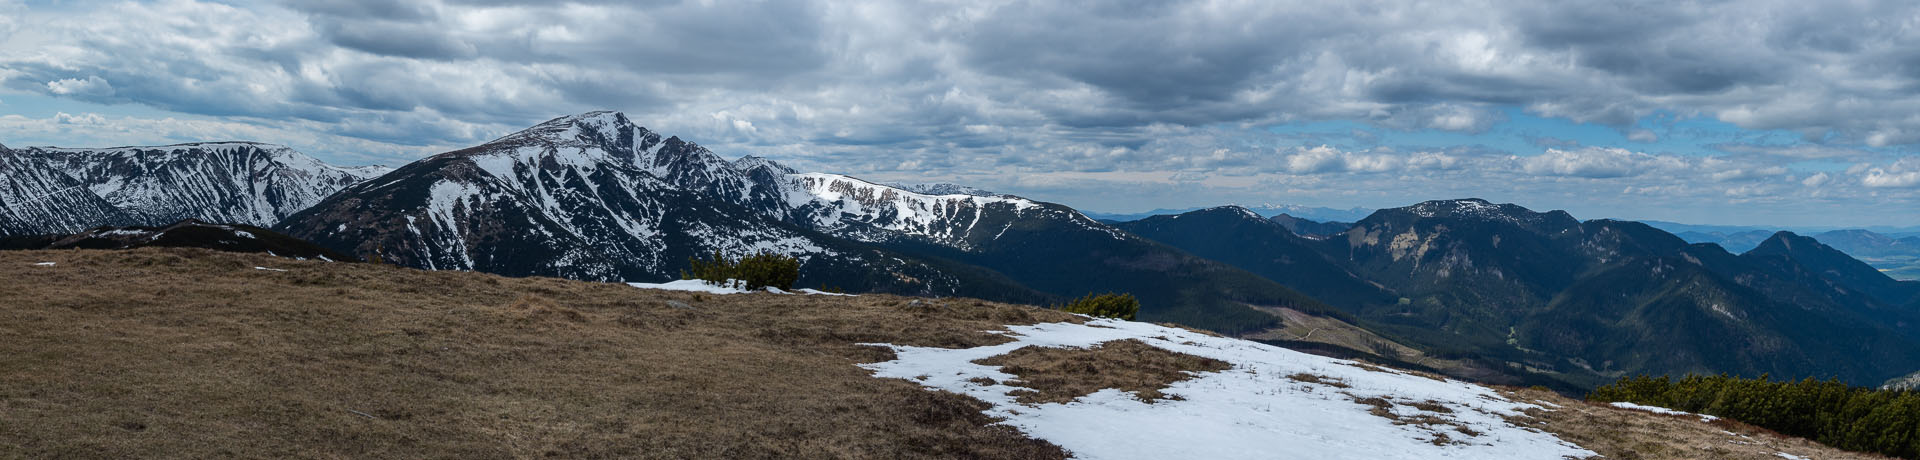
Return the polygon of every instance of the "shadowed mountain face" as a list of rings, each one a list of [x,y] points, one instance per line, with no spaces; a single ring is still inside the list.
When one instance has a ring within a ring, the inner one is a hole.
[[[318,260],[334,262],[359,262],[356,258],[266,229],[242,224],[213,224],[187,220],[170,225],[155,227],[127,226],[104,226],[69,235],[36,235],[0,238],[0,249],[16,250],[67,249],[131,249],[151,247],[182,248],[200,248],[227,252],[264,254],[298,260]]]
[[[1628,373],[1730,372],[1746,375],[1838,376],[1858,383],[1873,383],[1920,368],[1920,331],[1916,331],[1915,283],[1895,281],[1841,252],[1791,233],[1776,234],[1745,255],[1733,255],[1712,244],[1690,245],[1678,237],[1640,223],[1608,220],[1580,221],[1562,211],[1536,212],[1514,205],[1469,199],[1434,201],[1376,212],[1333,239],[1309,240],[1277,228],[1226,219],[1236,213],[1208,210],[1129,223],[1128,230],[1298,287],[1351,312],[1371,329],[1445,355],[1490,357],[1587,385]],[[1315,290],[1309,284],[1325,286],[1361,284],[1378,287]],[[1367,296],[1339,296],[1350,292],[1376,292]]]
[[[1317,299],[1337,305],[1355,306],[1392,304],[1397,296],[1363,279],[1331,260],[1317,247],[1319,243],[1297,236],[1277,221],[1265,219],[1245,208],[1227,206],[1200,210],[1177,215],[1156,216],[1116,225],[1119,229],[1179,248],[1199,256],[1230,264],[1297,289]]]
[[[328,165],[283,146],[245,142],[227,142],[148,147],[126,147],[91,149],[36,147],[13,150],[0,147],[0,167],[7,170],[0,178],[0,206],[8,210],[0,219],[0,235],[65,234],[100,225],[167,225],[184,219],[269,226],[341,189],[387,170],[380,167],[344,168]]]
[[[430,157],[340,192],[281,224],[284,231],[345,252],[380,255],[384,260],[422,268],[475,270],[519,276],[538,275],[594,280],[653,281],[677,277],[691,256],[777,252],[802,259],[802,284],[856,290],[1041,302],[1105,291],[1133,292],[1144,301],[1141,317],[1230,331],[1268,327],[1278,320],[1246,305],[1284,305],[1328,313],[1328,308],[1273,281],[1121,232],[1060,205],[954,187],[892,187],[834,174],[798,173],[775,162],[750,157],[729,161],[698,145],[650,131],[611,111],[555,119],[479,146]]]

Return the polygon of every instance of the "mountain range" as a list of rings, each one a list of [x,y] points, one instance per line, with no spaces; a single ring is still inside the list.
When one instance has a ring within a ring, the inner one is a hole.
[[[1292,236],[1277,223],[1240,208],[1217,208],[1121,224],[1130,231],[1297,286],[1353,314],[1363,327],[1441,356],[1496,362],[1584,386],[1630,373],[1717,373],[1837,376],[1854,382],[1875,383],[1920,365],[1920,282],[1899,281],[1815,239],[1780,231],[1744,254],[1731,254],[1715,244],[1693,244],[1642,223],[1601,219],[1583,222],[1562,211],[1536,212],[1514,205],[1469,199],[1434,201],[1379,211],[1336,237],[1317,239]]]
[[[540,275],[592,280],[655,281],[676,278],[691,258],[709,255],[768,252],[794,256],[803,262],[801,284],[858,291],[983,298],[1040,303],[1101,291],[1130,291],[1151,305],[1140,317],[1234,332],[1269,327],[1277,320],[1247,305],[1292,305],[1309,311],[1332,312],[1329,307],[1271,280],[1108,227],[1066,206],[954,187],[898,188],[835,174],[798,172],[772,161],[752,156],[729,161],[694,143],[653,132],[612,111],[557,118],[482,145],[430,157],[342,191],[280,223],[277,229],[331,248],[422,268],[475,270],[519,276]]]
[[[266,227],[310,206],[339,190],[390,171],[378,166],[347,168],[328,165],[284,146],[246,142],[220,142],[162,146],[89,149],[42,147],[0,149],[0,235],[73,233],[98,225],[164,226],[188,219]]]
[[[1131,292],[1143,302],[1139,318],[1252,336],[1285,327],[1281,318],[1299,314],[1395,342],[1390,346],[1343,351],[1514,383],[1544,381],[1576,389],[1629,373],[1729,372],[1745,375],[1820,375],[1872,383],[1920,369],[1920,283],[1898,281],[1820,240],[1780,231],[1736,254],[1717,244],[1697,244],[1643,223],[1578,218],[1474,199],[1432,201],[1379,211],[1227,206],[1122,221],[1089,216],[1066,206],[957,185],[882,184],[831,173],[801,172],[761,157],[724,158],[702,146],[641,127],[617,112],[595,112],[554,119],[477,146],[435,155],[394,169],[334,167],[280,146],[239,142],[103,149],[0,148],[0,235],[71,234],[102,225],[162,226],[185,219],[271,228],[343,255],[419,268],[604,281],[652,282],[678,278],[691,259],[718,254],[778,253],[802,260],[802,287],[1047,304],[1097,292]],[[1905,240],[1848,232],[1835,245],[1901,248]]]
[[[1246,208],[1264,217],[1276,217],[1284,214],[1299,219],[1304,219],[1319,222],[1351,222],[1364,218],[1372,213],[1373,209],[1355,207],[1344,209],[1286,204],[1267,203],[1256,206],[1236,206]],[[1161,215],[1173,215],[1207,208],[1194,207],[1192,208],[1171,209],[1163,208],[1141,213],[1109,213],[1087,212],[1088,216],[1104,221],[1119,222],[1133,221]]]

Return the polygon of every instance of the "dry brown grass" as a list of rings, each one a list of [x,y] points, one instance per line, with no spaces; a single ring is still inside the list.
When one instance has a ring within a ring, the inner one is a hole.
[[[854,364],[889,359],[891,352],[855,343],[875,342],[948,347],[989,345],[1009,339],[980,332],[1012,324],[1074,320],[1070,315],[1029,307],[977,302],[913,306],[905,298],[750,295],[715,296],[634,289],[621,285],[298,261],[193,250],[0,252],[0,457],[57,458],[688,458],[1062,458],[1064,451],[987,420],[980,401],[950,393],[926,391],[907,381],[875,378]]]
[[[1065,403],[1106,388],[1112,388],[1133,393],[1141,401],[1150,402],[1169,398],[1160,391],[1173,383],[1194,377],[1188,372],[1216,372],[1229,369],[1230,365],[1224,361],[1164,350],[1133,339],[1106,342],[1089,348],[1059,348],[1028,346],[1009,353],[974,362],[980,364],[1001,366],[1001,371],[1018,376],[1019,380],[1002,383],[1032,389],[1020,394],[1015,400],[1027,404],[1050,403]]]
[[[1780,460],[1781,452],[1814,459],[1886,459],[1878,455],[1841,451],[1803,439],[1781,436],[1767,430],[1723,419],[1705,423],[1695,416],[1663,415],[1616,408],[1607,405],[1570,399],[1548,391],[1516,388],[1501,388],[1500,393],[1519,402],[1546,403],[1544,410],[1528,410],[1527,416],[1509,418],[1517,425],[1552,433],[1563,439],[1598,453],[1606,458],[1628,460],[1697,459],[1701,460],[1722,459]]]
[[[1482,433],[1446,416],[1454,410],[1431,400],[1421,401],[1403,401],[1399,404],[1411,407],[1419,411],[1411,415],[1402,415],[1392,410],[1396,405],[1393,401],[1380,397],[1367,397],[1363,398],[1342,392],[1356,403],[1369,407],[1368,411],[1372,415],[1390,420],[1394,425],[1411,425],[1427,432],[1428,441],[1435,445],[1444,445],[1463,442],[1455,439],[1456,435],[1462,438],[1478,437]]]
[[[1336,378],[1317,374],[1303,373],[1296,373],[1286,376],[1291,380],[1304,383],[1315,384],[1344,389],[1351,387],[1343,380]]]

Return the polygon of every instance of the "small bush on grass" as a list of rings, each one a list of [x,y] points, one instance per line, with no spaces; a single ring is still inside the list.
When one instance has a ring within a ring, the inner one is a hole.
[[[798,278],[800,263],[797,258],[778,254],[764,253],[734,260],[717,251],[709,259],[689,258],[690,269],[682,272],[682,279],[699,279],[718,285],[726,285],[729,280],[738,280],[746,290],[759,290],[767,286],[789,291]]]
[[[1090,316],[1114,318],[1133,321],[1140,307],[1138,300],[1130,294],[1124,294],[1106,293],[1106,294],[1090,294],[1057,308],[1072,313],[1085,314]]]

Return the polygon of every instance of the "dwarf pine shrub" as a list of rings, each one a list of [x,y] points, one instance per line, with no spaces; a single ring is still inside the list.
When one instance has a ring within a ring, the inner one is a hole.
[[[745,290],[759,290],[768,286],[789,291],[799,276],[800,261],[795,257],[769,253],[764,253],[737,259],[729,258],[717,250],[709,259],[689,258],[690,269],[682,271],[682,279],[699,279],[718,285],[725,285],[731,280],[737,280]]]
[[[1106,294],[1089,294],[1057,308],[1068,312],[1100,317],[1116,318],[1130,321],[1134,319],[1140,307],[1138,300],[1131,294],[1104,293]]]
[[[1722,376],[1691,375],[1681,378],[1640,376],[1622,378],[1612,384],[1598,387],[1588,395],[1587,400],[1601,402],[1629,402],[1727,418],[1846,450],[1877,453],[1908,459],[1920,458],[1920,392],[1854,387],[1835,379],[1823,381],[1809,377],[1801,380],[1772,381],[1764,374],[1756,379]]]

